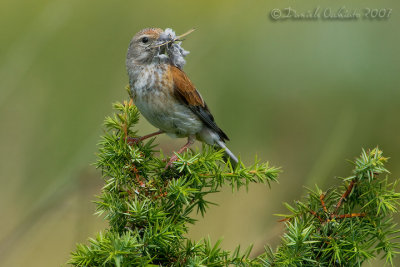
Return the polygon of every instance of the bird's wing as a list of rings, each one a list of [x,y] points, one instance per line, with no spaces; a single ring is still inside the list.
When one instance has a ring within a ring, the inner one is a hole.
[[[218,134],[222,141],[229,140],[226,134],[219,128],[215,122],[213,117],[205,102],[190,80],[184,72],[177,67],[171,66],[171,70],[174,84],[174,93],[177,98],[185,103],[204,123]]]

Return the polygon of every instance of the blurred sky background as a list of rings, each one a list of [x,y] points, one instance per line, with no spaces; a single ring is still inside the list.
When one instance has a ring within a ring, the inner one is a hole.
[[[150,1],[2,0],[0,4],[0,212],[0,266],[59,266],[65,264],[77,242],[84,242],[106,226],[102,218],[93,216],[95,206],[92,202],[103,184],[100,173],[91,165],[95,160],[95,155],[104,117],[112,112],[111,103],[128,99],[125,89],[128,81],[125,69],[125,55],[131,36],[144,27],[170,27],[180,34],[195,26],[197,30],[184,41],[183,47],[190,51],[185,70],[206,100],[218,123],[231,139],[228,146],[246,162],[251,163],[257,153],[261,159],[283,168],[278,184],[273,184],[271,189],[262,185],[251,185],[248,192],[232,193],[229,188],[209,199],[221,204],[212,208],[189,232],[194,239],[210,236],[214,241],[224,236],[223,248],[231,249],[240,244],[245,247],[251,243],[255,244],[254,255],[261,252],[264,244],[278,245],[283,226],[273,214],[287,212],[281,202],[291,202],[304,196],[304,186],[313,186],[316,182],[323,190],[339,181],[334,177],[350,175],[351,165],[345,161],[359,155],[361,148],[371,148],[377,145],[391,158],[388,167],[394,177],[400,177],[400,107],[399,103],[400,67],[399,0],[294,0],[250,1],[240,0],[200,1],[154,0]],[[313,9],[318,6],[336,8],[393,8],[392,15],[388,20],[326,21],[274,21],[269,18],[270,9],[289,7],[301,10]],[[165,152],[170,153],[184,143],[184,139],[174,140],[162,135],[157,141]],[[141,135],[152,132],[154,128],[142,119],[139,125]],[[373,262],[372,266],[380,266],[380,262]]]

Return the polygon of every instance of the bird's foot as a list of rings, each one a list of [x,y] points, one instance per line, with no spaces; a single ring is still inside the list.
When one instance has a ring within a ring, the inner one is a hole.
[[[142,138],[127,137],[126,140],[126,141],[129,145],[133,146],[137,144],[142,141]]]
[[[155,136],[160,134],[164,133],[164,132],[160,130],[160,131],[155,132],[144,136],[135,138],[131,137],[127,137],[126,140],[128,144],[132,146],[135,145],[144,140]]]
[[[187,150],[194,142],[195,141],[195,137],[193,136],[189,136],[188,139],[187,143],[177,151],[177,153],[172,156],[171,157],[165,168],[166,169],[168,169],[178,158],[177,154],[180,154]]]
[[[178,159],[178,157],[175,153],[170,159],[165,167],[165,170],[172,166],[174,162]]]

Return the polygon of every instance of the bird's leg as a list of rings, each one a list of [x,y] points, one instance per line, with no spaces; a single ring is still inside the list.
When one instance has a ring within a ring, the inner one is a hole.
[[[127,138],[127,143],[131,145],[134,145],[144,140],[157,135],[164,133],[164,131],[160,130],[159,131],[143,136],[138,138],[128,137]]]
[[[195,136],[189,136],[188,139],[187,143],[183,146],[172,156],[171,157],[165,168],[166,169],[172,165],[172,163],[178,159],[178,156],[175,154],[180,154],[189,148],[195,141]]]

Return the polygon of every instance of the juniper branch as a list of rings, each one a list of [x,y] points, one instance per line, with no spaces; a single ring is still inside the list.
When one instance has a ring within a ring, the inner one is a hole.
[[[211,203],[205,198],[210,194],[218,192],[223,185],[230,185],[234,191],[253,183],[261,183],[268,184],[277,179],[279,169],[271,166],[267,163],[261,163],[256,159],[253,165],[246,167],[242,162],[234,168],[229,162],[225,162],[223,151],[205,145],[201,150],[191,150],[179,156],[173,167],[165,170],[167,160],[162,156],[156,157],[153,143],[154,138],[146,142],[136,142],[132,145],[129,144],[129,139],[138,137],[134,127],[138,120],[138,111],[131,102],[113,104],[117,112],[113,117],[107,117],[105,121],[106,132],[99,144],[98,160],[96,166],[102,171],[105,181],[102,193],[97,201],[97,214],[102,215],[108,220],[110,228],[90,241],[90,245],[78,245],[69,262],[76,266],[152,266],[226,266],[231,264],[246,266],[257,264],[249,256],[251,248],[242,251],[238,247],[233,253],[220,249],[220,239],[214,244],[208,239],[198,242],[194,242],[187,238],[188,225],[195,223],[194,212],[200,212],[203,216]]]
[[[293,206],[286,204],[291,213],[290,215],[282,215],[287,228],[281,244],[274,253],[271,248],[267,248],[264,254],[259,257],[265,266],[361,266],[364,262],[372,259],[380,255],[384,257],[387,263],[393,266],[393,256],[399,253],[400,246],[399,239],[399,229],[393,221],[393,214],[398,210],[400,194],[395,191],[397,181],[389,184],[387,175],[389,171],[383,166],[387,160],[379,149],[376,148],[370,151],[362,151],[361,155],[353,162],[354,166],[353,175],[342,179],[343,185],[339,188],[334,188],[324,192],[317,187],[315,191],[310,189],[307,198],[303,201],[298,201]]]

